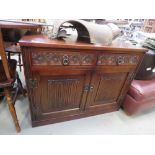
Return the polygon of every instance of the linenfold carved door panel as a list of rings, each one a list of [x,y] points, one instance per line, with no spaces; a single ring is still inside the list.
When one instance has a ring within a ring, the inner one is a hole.
[[[84,107],[86,100],[87,92],[84,91],[85,85],[89,84],[90,80],[90,76],[85,74],[86,75],[71,75],[47,76],[41,76],[37,91],[39,91],[40,96],[40,102],[37,103],[38,110],[36,113],[37,117],[35,118],[43,119],[51,117],[62,117],[78,113],[84,109]]]
[[[112,73],[108,72],[110,73],[95,73],[92,78],[91,83],[91,91],[90,91],[88,96],[86,108],[100,107],[105,106],[109,104],[116,104],[118,98],[125,83],[128,73]]]

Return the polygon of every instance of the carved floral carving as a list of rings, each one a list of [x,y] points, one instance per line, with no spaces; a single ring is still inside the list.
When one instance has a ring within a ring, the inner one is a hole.
[[[64,56],[66,56],[68,59],[68,64],[66,65],[91,65],[93,64],[95,59],[94,55],[90,54],[80,54],[82,55],[78,54],[70,54],[51,52],[32,52],[32,61],[34,65],[63,65]]]
[[[40,52],[35,53],[34,51],[32,54],[32,56],[33,64],[38,65],[49,65],[47,64],[54,65],[61,65],[61,57],[55,53]]]
[[[100,65],[134,65],[138,64],[139,60],[139,56],[135,55],[122,55],[108,54],[104,54],[99,56],[97,64]]]
[[[114,55],[101,55],[100,57],[99,55],[98,64],[99,65],[115,65],[116,64],[116,60],[114,59],[116,59]]]
[[[89,54],[87,55],[83,55],[82,58],[82,65],[92,65],[94,61],[95,60],[94,55]]]

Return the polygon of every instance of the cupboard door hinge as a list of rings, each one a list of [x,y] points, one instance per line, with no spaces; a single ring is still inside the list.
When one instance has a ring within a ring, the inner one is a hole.
[[[38,86],[38,81],[35,79],[29,79],[29,84],[30,88],[37,88]]]

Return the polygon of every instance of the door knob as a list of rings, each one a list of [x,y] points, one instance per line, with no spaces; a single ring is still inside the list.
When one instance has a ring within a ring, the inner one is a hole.
[[[90,91],[93,91],[94,87],[92,84],[90,87]]]
[[[84,90],[84,91],[88,92],[93,91],[94,87],[93,85],[85,85]]]
[[[89,90],[89,85],[85,85],[84,87],[84,91],[88,92]]]

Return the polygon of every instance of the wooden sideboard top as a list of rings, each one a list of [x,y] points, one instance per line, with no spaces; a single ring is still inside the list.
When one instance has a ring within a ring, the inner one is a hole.
[[[24,36],[20,41],[19,40],[20,46],[25,46],[40,47],[44,47],[61,48],[79,49],[99,50],[116,51],[122,51],[127,52],[131,51],[136,52],[145,52],[148,50],[144,48],[140,48],[135,46],[121,41],[122,42],[118,41],[113,42],[113,44],[109,46],[96,45],[92,44],[85,43],[73,42],[66,42],[62,40],[55,40],[47,39],[49,38],[45,35],[32,35],[28,36]]]

